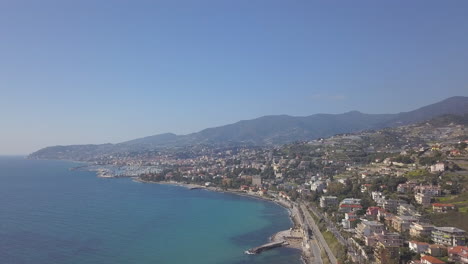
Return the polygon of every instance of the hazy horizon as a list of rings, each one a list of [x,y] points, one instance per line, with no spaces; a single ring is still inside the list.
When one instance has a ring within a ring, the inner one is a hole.
[[[54,145],[115,143],[141,137],[164,133],[187,134],[204,129],[268,115],[285,114],[295,116],[304,116],[320,113],[342,113],[355,110],[365,113],[394,113],[408,111],[454,96],[468,96],[468,51],[468,1],[393,1],[389,2],[359,1],[337,3],[298,1],[157,1],[112,1],[112,5],[105,1],[7,1],[0,3],[0,31],[3,40],[0,44],[0,113],[2,128],[0,132],[0,155],[25,155],[44,147]]]

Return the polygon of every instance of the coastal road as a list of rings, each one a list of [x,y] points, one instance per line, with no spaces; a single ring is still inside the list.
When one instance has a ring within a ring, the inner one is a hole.
[[[302,210],[305,222],[313,232],[314,233],[314,237],[316,240],[324,249],[329,259],[332,264],[337,264],[337,260],[333,253],[326,242],[322,234],[311,215],[310,214],[305,204],[301,203],[300,206],[301,210]]]
[[[351,243],[349,239],[345,239],[337,228],[335,224],[328,218],[323,215],[316,207],[309,203],[306,207],[311,210],[315,215],[321,219],[324,219],[326,224],[327,224],[327,229],[334,234],[334,235],[337,239],[339,243],[346,247],[348,256],[352,257],[354,259],[361,259],[362,256],[356,252],[353,243]]]
[[[347,240],[344,238],[336,227],[334,223],[331,222],[329,218],[325,216],[318,210],[313,205],[309,204],[307,206],[308,210],[309,209],[319,218],[324,220],[327,226],[327,229],[334,234],[334,235],[341,244],[345,246],[348,246]]]
[[[308,257],[304,261],[309,264],[323,264],[320,247],[319,247],[318,243],[313,236],[309,236],[309,230],[312,230],[305,221],[303,212],[302,212],[297,203],[293,203],[293,206],[291,210],[292,215],[294,215],[296,220],[302,228],[304,235],[304,239],[303,243],[305,243],[309,246],[310,251],[304,252]],[[303,250],[307,250],[306,249],[303,244]]]
[[[309,245],[311,246],[311,250],[312,250],[314,258],[313,259],[313,263],[316,264],[323,264],[323,263],[321,255],[321,251],[319,246],[318,243],[315,238],[314,238],[309,241]]]

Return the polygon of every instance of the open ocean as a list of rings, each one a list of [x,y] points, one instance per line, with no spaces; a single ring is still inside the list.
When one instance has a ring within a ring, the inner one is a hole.
[[[245,197],[202,190],[191,190],[176,186],[138,183],[127,178],[111,179],[97,178],[94,172],[68,170],[78,164],[72,162],[28,160],[21,157],[0,157],[0,263],[5,264],[25,263],[29,264],[74,263],[98,264],[109,263],[195,264],[222,263],[301,263],[299,250],[284,248],[274,249],[258,255],[245,255],[244,250],[267,242],[270,235],[278,231],[288,229],[292,225],[285,209],[275,204]]]

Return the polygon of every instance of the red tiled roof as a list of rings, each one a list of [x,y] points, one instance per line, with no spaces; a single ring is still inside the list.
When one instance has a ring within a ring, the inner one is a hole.
[[[437,258],[430,256],[426,255],[421,257],[421,260],[425,260],[429,262],[429,263],[436,264],[443,264],[447,263]]]
[[[453,253],[458,254],[464,251],[468,251],[468,247],[466,246],[454,246],[456,247],[452,247],[448,248],[448,253]]]
[[[448,204],[436,203],[431,204],[436,207],[454,207],[454,204]]]

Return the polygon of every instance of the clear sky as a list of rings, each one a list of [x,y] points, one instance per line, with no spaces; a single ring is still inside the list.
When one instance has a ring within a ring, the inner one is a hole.
[[[117,142],[165,132],[184,134],[211,127],[271,114],[307,115],[318,113],[339,113],[355,110],[367,113],[392,113],[411,110],[456,95],[468,96],[468,0],[439,1],[421,0],[362,1],[230,0],[154,0],[150,1],[86,0],[0,0],[0,154],[26,154],[49,145]]]

